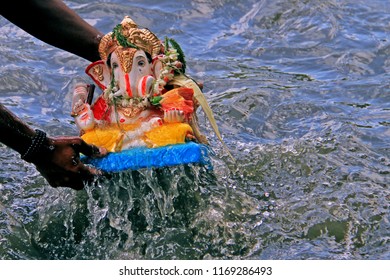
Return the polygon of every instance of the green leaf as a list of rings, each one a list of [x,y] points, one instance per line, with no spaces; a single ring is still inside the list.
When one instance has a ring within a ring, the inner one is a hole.
[[[162,101],[162,96],[154,96],[156,97],[152,97],[150,100],[150,103],[155,106],[161,105],[160,104],[161,99]]]
[[[179,44],[175,40],[171,38],[167,38],[167,39],[172,47],[173,48],[177,50],[178,54],[178,58],[179,60],[182,64],[182,72],[185,73],[186,65],[185,56],[183,51]]]
[[[126,37],[122,34],[122,26],[123,25],[119,24],[115,26],[113,30],[112,38],[115,38],[122,47],[132,48],[139,49],[139,47],[132,43],[128,42]]]

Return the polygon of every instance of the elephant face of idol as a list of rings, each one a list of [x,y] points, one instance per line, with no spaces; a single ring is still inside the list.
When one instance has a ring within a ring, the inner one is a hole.
[[[138,97],[143,97],[150,94],[154,80],[152,69],[151,58],[145,51],[132,48],[118,47],[108,56],[107,60],[100,60],[91,64],[86,68],[86,72],[102,90],[111,89],[113,96],[119,96],[131,98]]]
[[[136,97],[145,97],[150,93],[154,79],[152,75],[152,71],[151,58],[142,50],[131,48],[118,47],[110,56],[106,63],[111,71],[111,79],[114,86],[113,94],[116,96],[126,96],[131,98]]]

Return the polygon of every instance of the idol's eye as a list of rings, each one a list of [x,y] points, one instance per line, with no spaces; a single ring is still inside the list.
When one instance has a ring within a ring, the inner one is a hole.
[[[143,67],[145,66],[145,61],[144,60],[140,60],[139,62],[138,60],[138,66]]]
[[[113,62],[111,66],[113,70],[114,69],[115,69],[119,66],[118,63],[114,62]]]

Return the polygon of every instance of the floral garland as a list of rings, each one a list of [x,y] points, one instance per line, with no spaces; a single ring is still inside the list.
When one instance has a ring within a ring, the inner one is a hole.
[[[112,80],[110,85],[104,90],[103,95],[104,99],[107,100],[109,104],[125,108],[133,107],[134,108],[145,109],[150,106],[149,98],[147,97],[132,97],[120,95],[115,95],[115,94],[118,90],[117,86],[115,85],[114,84],[114,80]]]
[[[186,65],[185,61],[185,57],[183,52],[178,43],[174,40],[170,38],[165,39],[164,53],[156,58],[162,63],[163,67],[153,86],[152,95],[155,96],[162,95],[160,94],[164,93],[165,87],[169,82],[173,80],[176,74],[184,74]]]

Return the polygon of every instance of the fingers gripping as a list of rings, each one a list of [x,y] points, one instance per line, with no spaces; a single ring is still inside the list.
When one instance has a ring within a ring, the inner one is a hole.
[[[100,148],[94,145],[90,145],[81,139],[77,139],[75,143],[72,144],[73,148],[74,149],[76,153],[81,153],[87,156],[92,157],[98,157],[106,155],[107,153],[106,149],[102,148]]]

